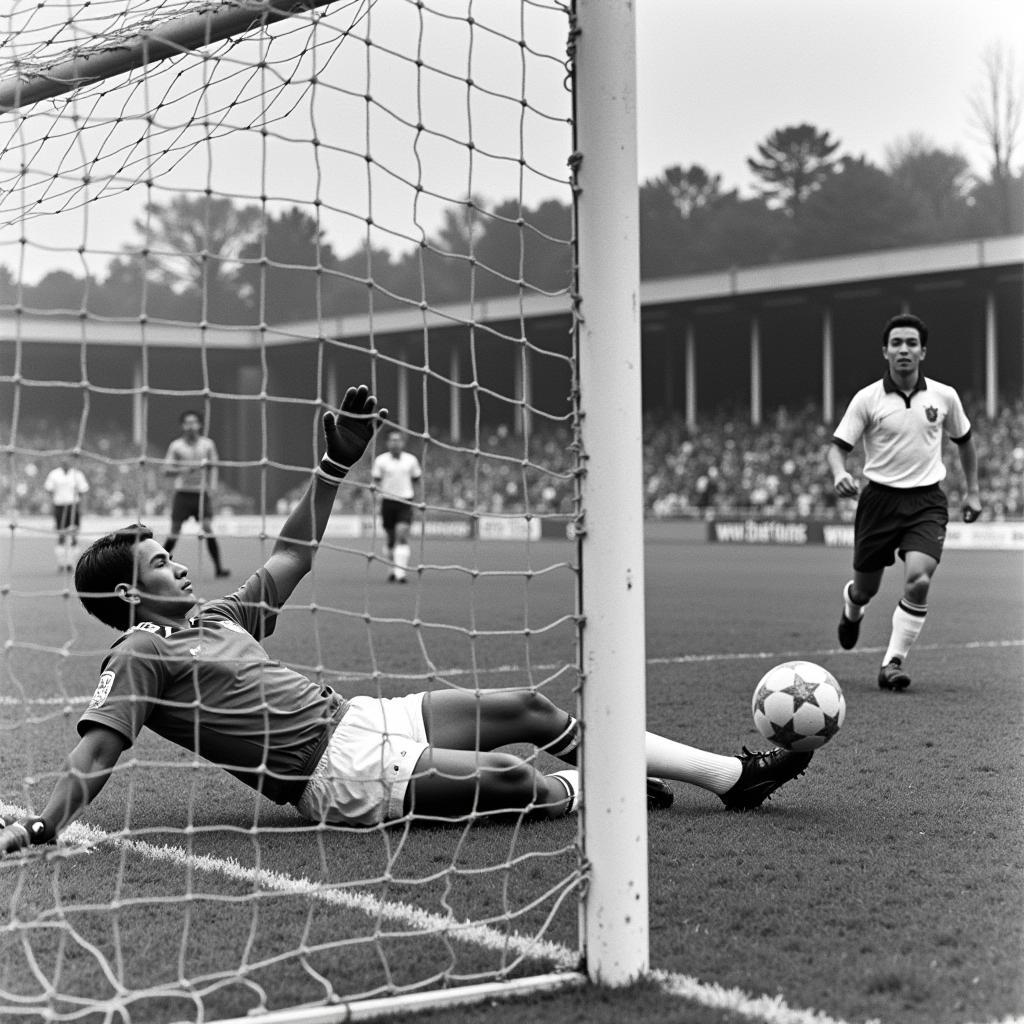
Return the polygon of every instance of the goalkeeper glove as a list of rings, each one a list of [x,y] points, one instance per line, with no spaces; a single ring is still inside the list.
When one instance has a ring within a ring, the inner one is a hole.
[[[318,475],[330,482],[340,482],[353,464],[359,460],[382,421],[387,415],[387,409],[375,414],[377,401],[365,385],[348,388],[337,413],[326,412],[323,417],[323,422],[327,451],[321,460]]]

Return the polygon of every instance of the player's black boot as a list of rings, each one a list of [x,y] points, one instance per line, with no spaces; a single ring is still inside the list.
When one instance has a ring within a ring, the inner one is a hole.
[[[665,810],[671,807],[674,801],[674,792],[662,779],[654,777],[647,777],[646,782],[648,810]]]
[[[812,757],[812,752],[797,752],[779,749],[762,752],[753,752],[744,747],[740,756],[742,767],[740,778],[728,791],[719,796],[728,810],[749,810],[757,807],[774,793],[780,786],[804,773]]]
[[[851,579],[844,587],[843,592],[844,608],[838,626],[838,640],[842,649],[847,650],[852,649],[858,641],[863,613],[858,619],[850,619],[846,614],[846,606],[854,603],[850,594],[853,582]]]
[[[850,620],[843,611],[839,622],[837,631],[839,644],[845,650],[849,650],[856,646],[859,636],[861,620]]]
[[[878,677],[878,684],[881,689],[893,691],[901,691],[909,687],[911,680],[909,676],[902,668],[902,659],[894,657],[880,669]]]

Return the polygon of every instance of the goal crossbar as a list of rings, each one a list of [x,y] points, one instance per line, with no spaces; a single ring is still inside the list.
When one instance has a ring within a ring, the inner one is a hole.
[[[251,0],[243,3],[228,0],[127,34],[122,38],[112,39],[67,59],[57,59],[52,66],[27,70],[0,81],[0,112],[10,112],[175,56],[202,48],[236,35],[329,5],[333,0]]]

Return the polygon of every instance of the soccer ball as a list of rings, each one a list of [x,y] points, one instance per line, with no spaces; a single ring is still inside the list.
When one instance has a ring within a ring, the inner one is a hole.
[[[845,718],[845,699],[838,683],[830,673],[819,665],[805,661],[791,661],[773,667],[761,679],[755,689],[752,700],[752,709],[755,727],[765,739],[788,750],[802,752],[812,751],[823,745],[839,731]]]

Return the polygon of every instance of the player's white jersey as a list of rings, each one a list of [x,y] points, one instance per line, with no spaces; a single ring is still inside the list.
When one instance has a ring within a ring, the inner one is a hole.
[[[83,473],[78,469],[73,467],[67,470],[57,467],[50,471],[44,483],[44,488],[52,497],[53,504],[57,506],[68,506],[77,504],[80,496],[88,492],[90,487]]]
[[[884,378],[858,391],[835,430],[833,440],[848,452],[863,437],[865,457],[864,474],[872,482],[898,488],[925,487],[939,482],[947,475],[942,459],[942,441],[944,433],[957,443],[962,443],[970,437],[971,426],[956,390],[950,386],[921,376],[915,389],[908,395],[898,390],[887,373]]]
[[[171,466],[180,470],[174,481],[174,488],[179,491],[200,492],[216,485],[216,464],[219,458],[216,446],[211,437],[199,436],[193,445],[183,437],[176,438],[169,446],[164,461]]]
[[[376,456],[372,469],[372,478],[379,488],[381,495],[386,498],[405,500],[412,500],[415,496],[414,482],[420,479],[422,472],[418,459],[406,450],[396,454],[389,451]]]

